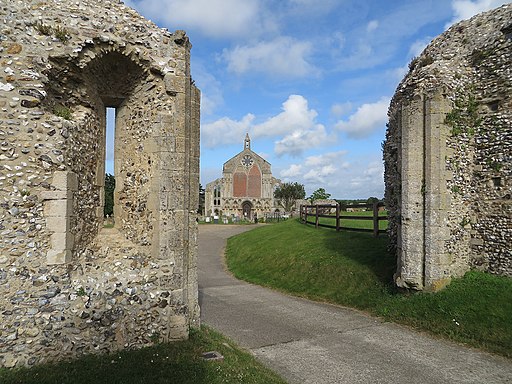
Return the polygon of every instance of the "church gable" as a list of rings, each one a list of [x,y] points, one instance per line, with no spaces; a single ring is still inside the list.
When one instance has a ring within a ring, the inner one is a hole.
[[[205,205],[207,212],[220,212],[224,215],[249,219],[254,215],[259,216],[279,208],[274,200],[273,193],[275,186],[281,182],[272,176],[270,163],[251,150],[250,139],[246,134],[243,150],[224,163],[222,177],[207,185],[206,192],[206,201]],[[221,184],[221,196],[213,197],[213,186]]]
[[[244,145],[244,149],[236,155],[224,163],[223,170],[224,173],[230,173],[234,174],[237,170],[240,165],[249,168],[254,165],[258,166],[261,173],[266,174],[271,174],[271,166],[269,162],[268,162],[258,154],[251,150],[250,139],[248,135],[246,135]]]

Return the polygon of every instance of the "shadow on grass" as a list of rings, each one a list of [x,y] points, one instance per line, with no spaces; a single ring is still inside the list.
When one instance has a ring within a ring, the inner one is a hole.
[[[161,383],[176,379],[180,383],[205,383],[209,382],[206,363],[199,358],[199,353],[193,350],[193,346],[189,343],[179,343],[183,350],[183,356],[189,357],[188,362],[181,358],[175,345],[164,344],[138,350],[124,351],[107,355],[89,355],[73,360],[44,364],[29,368],[20,368],[12,370],[0,370],[0,383],[5,384],[48,384],[59,383],[63,384],[98,383],[112,384],[119,383]]]
[[[160,344],[136,350],[126,350],[106,355],[88,355],[74,360],[50,364],[44,364],[30,368],[12,369],[0,369],[0,384],[55,384],[87,384],[91,383],[126,384],[161,383],[200,384],[242,383],[247,384],[285,384],[284,380],[259,362],[249,353],[242,350],[213,329],[203,326],[199,329],[191,329],[189,340]],[[216,351],[223,356],[223,360],[203,360],[202,353]]]
[[[370,269],[379,281],[390,288],[393,286],[392,281],[396,266],[396,259],[394,255],[388,251],[389,241],[387,235],[381,235],[376,238],[372,234],[343,230],[337,233],[333,230],[325,228],[319,228],[318,231],[326,232],[329,231],[334,233],[323,233],[325,248],[337,253],[341,257],[349,258],[355,262]]]

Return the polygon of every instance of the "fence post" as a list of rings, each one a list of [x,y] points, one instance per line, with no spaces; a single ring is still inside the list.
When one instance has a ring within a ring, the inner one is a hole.
[[[374,237],[378,237],[379,233],[379,221],[378,212],[379,214],[378,203],[376,202],[374,203],[373,204],[373,233]]]
[[[336,231],[340,231],[340,205],[338,204],[336,204]]]
[[[315,207],[316,213],[315,211],[316,217],[316,223],[315,225],[317,229],[318,227],[319,222],[318,211],[318,204],[316,204]]]

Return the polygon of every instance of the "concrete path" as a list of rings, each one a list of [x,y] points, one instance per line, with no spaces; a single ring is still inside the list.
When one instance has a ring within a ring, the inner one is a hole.
[[[203,322],[236,341],[241,346],[251,351],[259,360],[279,373],[290,383],[314,384],[335,383],[445,384],[450,383],[512,383],[512,361],[431,337],[391,323],[386,323],[357,311],[341,307],[313,302],[289,296],[237,280],[226,272],[223,260],[225,241],[229,237],[253,228],[245,226],[201,225],[199,233],[199,282],[201,317]]]

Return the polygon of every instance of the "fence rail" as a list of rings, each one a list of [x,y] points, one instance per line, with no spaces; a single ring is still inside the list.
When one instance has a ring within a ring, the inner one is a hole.
[[[387,215],[383,216],[378,215],[380,208],[385,206],[383,202],[378,202],[373,204],[359,205],[347,205],[346,208],[371,208],[372,212],[372,216],[363,216],[341,215],[340,204],[300,205],[300,219],[303,224],[312,224],[316,227],[323,227],[336,229],[336,231],[347,230],[365,232],[373,232],[373,234],[376,238],[380,233],[386,233],[386,230],[379,229],[379,222],[382,220],[388,220]],[[373,221],[373,229],[361,228],[354,228],[341,226],[339,221],[344,220],[369,220]],[[336,225],[332,225],[321,223],[319,222],[319,218],[331,218],[335,219]],[[308,221],[308,217],[314,218],[314,221]],[[331,213],[335,211],[334,215]]]

